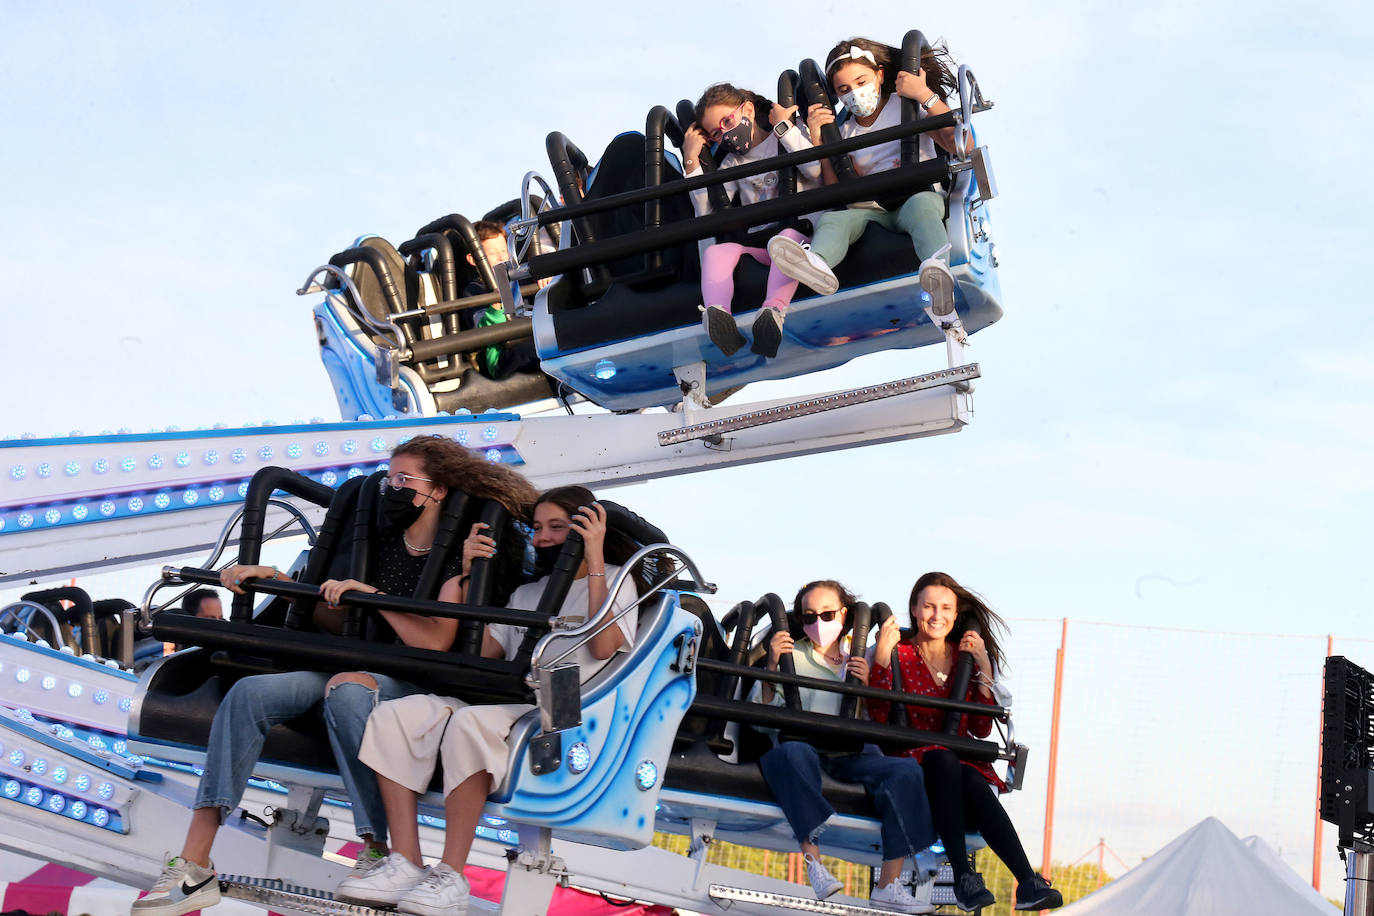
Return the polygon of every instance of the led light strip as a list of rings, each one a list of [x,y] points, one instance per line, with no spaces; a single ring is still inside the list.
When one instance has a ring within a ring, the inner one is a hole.
[[[330,486],[383,466],[390,450],[418,435],[441,434],[481,454],[491,463],[524,464],[524,459],[510,442],[519,416],[500,412],[480,415],[461,414],[411,421],[374,421],[368,417],[356,424],[322,424],[316,427],[272,427],[180,433],[155,431],[145,435],[109,435],[38,440],[30,437],[0,442],[0,535],[32,530],[241,502],[256,467],[275,462]],[[15,498],[16,485],[26,488],[28,498]]]
[[[837,393],[687,426],[678,429],[659,431],[658,436],[659,446],[668,446],[696,439],[706,438],[726,432],[750,428],[854,405],[871,402],[950,384],[971,380],[980,376],[978,363],[968,365],[872,386]]]

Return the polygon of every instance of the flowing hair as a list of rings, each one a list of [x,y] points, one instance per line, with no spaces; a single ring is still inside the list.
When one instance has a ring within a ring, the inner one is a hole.
[[[534,486],[520,474],[506,466],[493,463],[444,436],[416,436],[392,451],[392,458],[407,455],[417,458],[433,481],[450,489],[458,489],[474,497],[498,501],[514,518],[529,521],[538,494]]]
[[[827,79],[832,79],[834,70],[843,63],[857,63],[872,70],[883,69],[882,103],[895,91],[897,74],[901,67],[901,49],[862,37],[855,37],[840,42],[833,47],[826,58],[825,72]],[[957,92],[958,84],[955,64],[942,40],[921,51],[921,67],[925,72],[928,87],[947,103],[951,95]],[[862,57],[854,58],[849,55],[852,47],[873,54],[875,64]]]
[[[990,609],[982,597],[962,586],[951,576],[945,573],[932,571],[922,575],[913,586],[909,599],[909,611],[913,633],[916,627],[915,612],[920,592],[930,586],[945,587],[956,595],[957,619],[945,641],[952,646],[956,646],[971,623],[976,623],[983,640],[994,671],[999,673],[1003,670],[1004,658],[997,637],[998,633],[1006,634],[1007,628],[1006,623],[1000,616]]]

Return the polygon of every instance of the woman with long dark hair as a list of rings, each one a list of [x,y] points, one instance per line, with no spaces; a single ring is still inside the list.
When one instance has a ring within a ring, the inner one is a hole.
[[[1006,624],[982,599],[945,573],[931,572],[917,579],[909,599],[912,629],[903,634],[892,617],[883,623],[874,650],[873,686],[891,690],[893,679],[890,663],[895,647],[904,690],[914,694],[949,699],[952,687],[951,678],[960,652],[970,653],[976,668],[966,696],[954,698],[993,705],[1002,689],[995,679],[1003,658],[997,637]],[[988,762],[961,760],[954,751],[936,745],[888,752],[920,760],[935,826],[946,850],[953,871],[957,904],[968,911],[991,905],[996,901],[979,874],[969,869],[964,831],[976,829],[1017,879],[1015,910],[1037,910],[1061,907],[1063,898],[1030,864],[1016,831],[996,795],[1007,788]],[[939,732],[946,712],[922,706],[907,705],[908,724],[913,728]],[[959,734],[985,738],[992,729],[992,719],[986,716],[962,715]],[[877,722],[888,722],[891,711],[889,702],[869,700],[870,715]]]

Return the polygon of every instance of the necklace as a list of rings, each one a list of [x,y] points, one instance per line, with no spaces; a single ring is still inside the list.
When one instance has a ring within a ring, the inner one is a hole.
[[[948,679],[948,675],[934,666],[926,657],[926,654],[918,645],[917,650],[923,662],[937,684],[943,686]]]
[[[419,547],[410,543],[403,532],[402,534],[402,538],[404,546],[413,552],[422,554],[429,553],[433,548],[432,544],[424,547]]]

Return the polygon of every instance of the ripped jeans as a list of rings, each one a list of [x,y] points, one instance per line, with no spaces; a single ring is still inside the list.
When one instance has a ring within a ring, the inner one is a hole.
[[[331,674],[300,671],[245,677],[233,685],[216,711],[207,747],[204,771],[193,807],[231,809],[239,804],[262,750],[266,736],[272,727],[300,716],[316,707],[322,707],[330,744],[350,800],[357,834],[385,843],[388,827],[374,773],[357,758],[368,717],[378,703],[422,692],[418,687],[385,675],[369,673],[379,685],[375,690],[358,683],[342,683],[325,694]]]
[[[799,842],[816,842],[830,816],[836,812],[822,794],[822,770],[838,781],[859,784],[866,789],[881,819],[882,855],[887,861],[913,855],[936,841],[921,765],[910,757],[888,757],[874,753],[822,755],[812,746],[803,742],[789,741],[778,745],[761,758],[759,764],[765,779]]]

